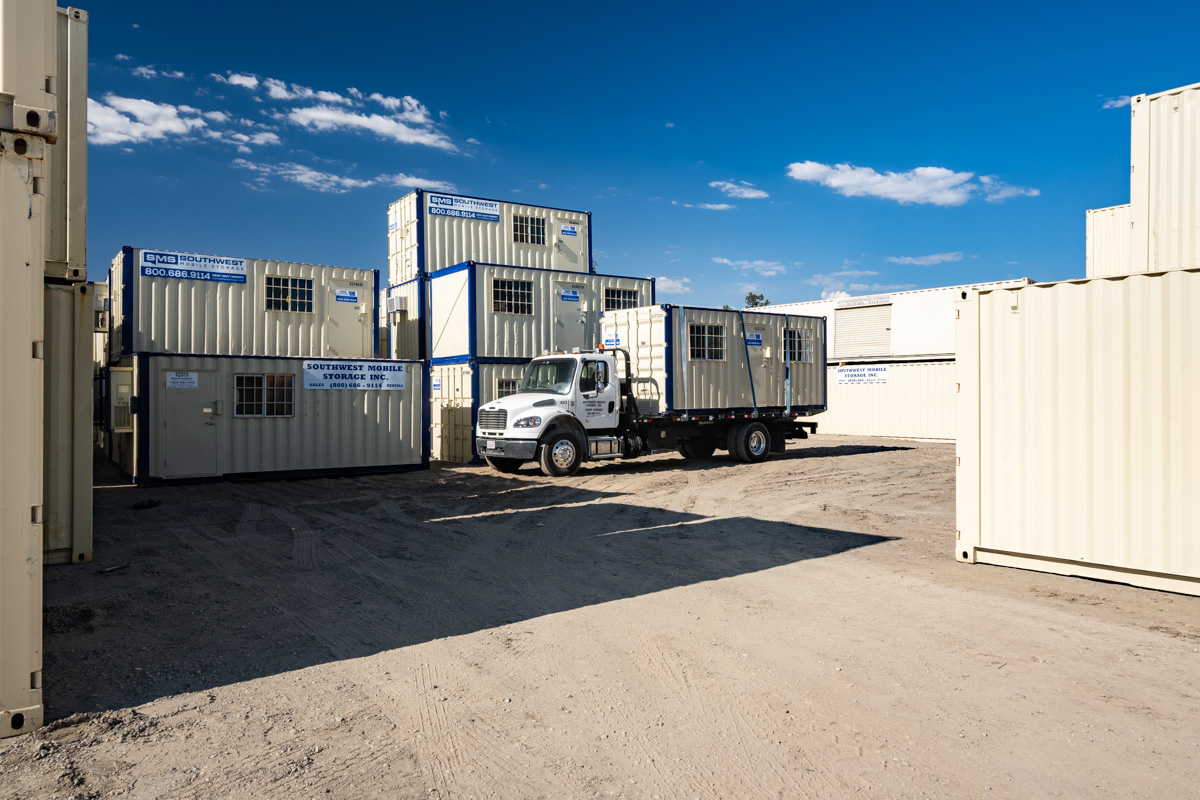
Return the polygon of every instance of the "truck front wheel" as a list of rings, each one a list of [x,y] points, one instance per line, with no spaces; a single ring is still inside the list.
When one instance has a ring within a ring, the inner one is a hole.
[[[557,432],[548,437],[542,446],[539,458],[539,465],[543,474],[549,477],[565,477],[573,475],[579,468],[582,458],[579,444],[575,436],[568,432]]]
[[[739,426],[730,431],[728,442],[728,450],[735,459],[744,463],[760,463],[766,459],[771,449],[771,438],[768,429],[762,424],[758,422],[750,422]]]

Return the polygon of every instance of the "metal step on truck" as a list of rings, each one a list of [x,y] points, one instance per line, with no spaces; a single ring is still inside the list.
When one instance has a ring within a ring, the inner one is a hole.
[[[826,409],[825,318],[665,305],[606,311],[600,320],[601,340],[593,350],[542,354],[528,365],[518,392],[485,404],[479,409],[475,433],[477,453],[500,472],[514,472],[527,462],[536,460],[545,476],[572,476],[584,461],[631,458],[674,450],[689,458],[708,458],[721,449],[742,463],[756,463],[785,450],[787,439],[801,439],[816,431],[817,423],[807,418]]]

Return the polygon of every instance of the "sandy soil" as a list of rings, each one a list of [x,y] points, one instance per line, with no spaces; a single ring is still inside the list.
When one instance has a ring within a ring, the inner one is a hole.
[[[508,477],[477,467],[445,467],[404,475],[146,489],[105,488],[96,493],[96,563],[46,569],[45,691],[49,725],[30,736],[0,741],[0,797],[177,798],[505,798],[1186,797],[1200,796],[1200,598],[953,561],[954,446],[825,436],[812,439],[761,465],[686,461],[675,455],[586,467],[573,479],[550,481],[531,471]],[[133,510],[145,498],[162,500],[157,508]]]

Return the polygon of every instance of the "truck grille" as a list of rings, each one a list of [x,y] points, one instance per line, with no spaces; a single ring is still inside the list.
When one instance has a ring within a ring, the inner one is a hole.
[[[490,410],[482,409],[478,415],[478,424],[481,429],[492,430],[505,430],[507,422],[507,411],[502,409],[500,410]]]

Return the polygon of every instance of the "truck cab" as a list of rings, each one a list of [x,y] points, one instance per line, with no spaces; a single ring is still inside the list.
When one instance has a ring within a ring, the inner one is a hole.
[[[613,352],[576,352],[545,354],[529,363],[517,393],[492,401],[479,410],[476,431],[476,450],[491,466],[503,472],[514,472],[524,462],[536,459],[546,475],[555,477],[573,474],[584,460],[626,457],[641,451],[640,443],[632,443],[629,436],[620,433],[622,415],[625,411],[616,371],[616,359]]]

